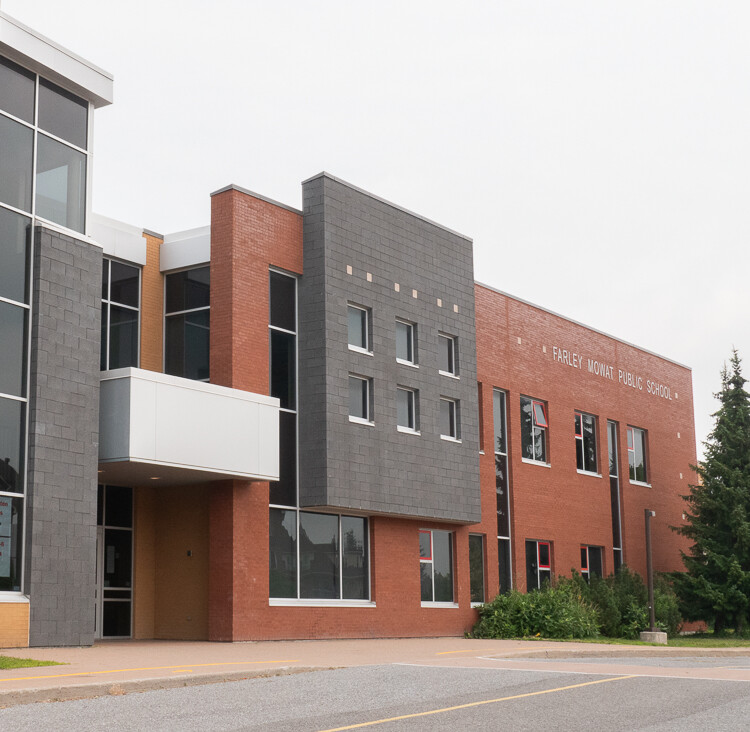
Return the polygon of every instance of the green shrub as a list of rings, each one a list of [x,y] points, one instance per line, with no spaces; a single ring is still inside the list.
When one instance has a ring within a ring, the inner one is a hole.
[[[525,594],[514,590],[506,594],[497,596],[494,600],[479,609],[480,618],[470,635],[477,638],[504,638],[538,636],[563,639],[596,637],[597,633],[597,611],[575,592],[573,584],[564,584]]]

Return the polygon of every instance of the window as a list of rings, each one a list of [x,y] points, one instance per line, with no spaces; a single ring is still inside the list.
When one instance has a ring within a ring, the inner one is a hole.
[[[269,483],[270,504],[297,507],[297,407],[296,403],[297,381],[297,326],[296,277],[272,270],[269,273],[269,349],[270,395],[280,400],[279,424],[279,462],[280,472],[279,481]]]
[[[208,382],[210,371],[209,363],[210,343],[210,268],[207,266],[166,275],[165,281],[165,370],[167,374]]]
[[[472,603],[485,603],[484,571],[484,536],[480,535],[470,534],[469,539],[470,588],[470,598]]]
[[[444,334],[438,334],[438,359],[440,373],[445,375],[454,376],[458,376],[457,353],[457,338]]]
[[[593,576],[603,577],[602,551],[601,547],[583,545],[580,547],[581,563],[581,574],[588,583]]]
[[[362,423],[372,423],[371,412],[371,380],[365,377],[349,375],[349,420]]]
[[[547,541],[526,540],[526,559],[527,591],[539,589],[546,583],[551,582],[551,543]]]
[[[578,471],[597,473],[597,434],[596,417],[580,412],[575,412],[575,421],[576,457]]]
[[[617,432],[617,422],[607,421],[607,427],[611,507],[613,542],[614,571],[618,572],[622,564],[621,518],[620,509],[619,472]]]
[[[521,430],[522,458],[538,462],[547,463],[547,431],[548,425],[546,403],[522,395],[521,400]]]
[[[629,466],[629,476],[631,481],[642,483],[648,483],[648,478],[646,464],[646,431],[642,429],[628,426],[627,431],[628,452]]]
[[[332,600],[369,600],[368,522],[366,518],[270,508],[269,526],[270,549],[269,558],[270,598]]]
[[[397,387],[396,393],[397,411],[397,423],[399,431],[408,431],[415,432],[418,430],[417,421],[417,397],[415,391],[404,387]]]
[[[115,261],[104,259],[102,274],[102,307],[100,368],[104,370],[125,367],[137,367],[139,362],[139,313],[140,291],[140,268]]]
[[[494,446],[495,460],[498,554],[499,588],[501,593],[509,591],[512,587],[511,552],[509,482],[507,444],[506,393],[497,389],[493,389],[493,400]]]
[[[396,356],[398,362],[410,365],[416,365],[416,326],[412,323],[396,320]]]
[[[460,426],[459,401],[441,396],[440,401],[440,434],[442,439],[460,440]]]
[[[348,343],[350,349],[369,353],[371,352],[370,341],[370,311],[364,308],[350,304],[348,307]]]
[[[419,530],[421,593],[421,603],[453,603],[453,553],[452,549],[453,537],[452,532],[436,530]]]

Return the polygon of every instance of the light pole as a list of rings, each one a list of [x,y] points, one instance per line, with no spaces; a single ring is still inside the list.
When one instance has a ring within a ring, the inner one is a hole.
[[[654,597],[653,572],[652,559],[651,532],[651,518],[656,516],[655,512],[649,509],[645,509],[645,524],[646,546],[647,570],[648,595],[650,632],[656,632]]]

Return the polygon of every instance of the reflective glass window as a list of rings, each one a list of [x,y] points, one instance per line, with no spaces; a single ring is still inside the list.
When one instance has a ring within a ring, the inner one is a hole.
[[[270,315],[269,319],[270,325],[294,332],[296,331],[296,279],[271,270],[270,275]]]
[[[290,409],[296,409],[296,358],[295,354],[296,336],[279,330],[271,329],[270,334],[270,390],[271,396],[279,398],[281,408]]]
[[[23,515],[23,499],[0,495],[0,591],[13,591],[17,592],[21,590]],[[2,463],[0,463],[0,486],[2,483]]]
[[[79,232],[84,232],[86,187],[86,155],[64,144],[40,134],[37,143],[36,200],[36,214],[50,221]]]
[[[132,537],[133,533],[131,530],[111,529],[107,528],[105,532],[104,547],[104,564],[103,583],[105,587],[130,588],[132,581]]]
[[[455,439],[459,439],[458,415],[457,403],[455,400],[440,398],[440,432],[441,436],[447,437]]]
[[[206,309],[180,315],[174,315],[166,318],[165,337],[166,373],[187,378],[206,381],[209,377],[210,333],[210,310]]]
[[[40,128],[83,149],[87,147],[88,104],[82,99],[44,79],[40,79],[39,90],[39,115],[38,124]]]
[[[27,217],[0,207],[0,296],[9,299],[28,304],[30,240],[31,220]]]
[[[26,368],[26,337],[27,309],[0,301],[0,393],[8,394],[21,397],[25,396]]]
[[[581,413],[575,413],[575,427],[576,455],[577,469],[583,471],[596,473],[597,469],[597,441],[596,418],[592,415]]]
[[[397,388],[396,392],[397,412],[397,423],[399,427],[411,430],[416,430],[415,392],[411,390],[401,388]]]
[[[210,267],[202,267],[166,275],[166,313],[172,313],[201,308],[210,307]]]
[[[109,353],[109,369],[115,369],[125,367],[135,367],[138,363],[138,311],[111,305],[110,310]]]
[[[396,321],[396,355],[398,359],[407,363],[416,363],[414,343],[415,339],[415,328],[413,324],[402,321]]]
[[[527,397],[521,397],[520,401],[521,409],[521,434],[522,456],[527,459],[542,462],[547,460],[546,411],[544,404]]]
[[[35,74],[7,59],[0,57],[0,109],[33,125],[34,119]]]
[[[348,345],[365,351],[369,351],[369,314],[366,309],[351,305],[348,305]]]
[[[106,486],[105,515],[105,525],[110,526],[128,528],[132,528],[133,522],[133,489],[129,487],[110,486]]]
[[[297,516],[295,511],[288,511],[276,509],[270,509],[269,516],[269,593],[272,598],[297,598]]]
[[[434,602],[453,602],[453,582],[452,533],[445,531],[433,531],[434,593]]]
[[[339,599],[339,589],[338,516],[300,512],[300,598],[318,598]]]
[[[342,599],[368,600],[369,596],[369,568],[367,530],[367,519],[358,517],[341,516],[342,565]]]
[[[369,406],[369,380],[364,378],[349,376],[349,415],[351,418],[369,421],[371,420]]]
[[[136,308],[139,306],[140,272],[140,268],[115,261],[111,261],[111,286],[109,299],[114,302]]]
[[[290,412],[280,411],[279,416],[279,462],[280,476],[278,481],[270,483],[270,503],[288,506],[297,506],[296,490],[297,460],[296,414]]]
[[[469,535],[469,557],[470,579],[470,596],[471,602],[482,603],[485,601],[484,579],[484,537],[480,535]]]
[[[33,145],[33,130],[0,114],[0,202],[28,212],[31,211]]]
[[[456,340],[454,337],[440,334],[438,338],[439,350],[439,370],[444,373],[452,375],[457,375],[456,354]]]

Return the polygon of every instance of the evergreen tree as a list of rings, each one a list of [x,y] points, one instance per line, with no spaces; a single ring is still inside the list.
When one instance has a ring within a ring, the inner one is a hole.
[[[750,606],[750,396],[744,388],[746,382],[741,373],[741,364],[737,351],[733,350],[729,366],[723,366],[721,391],[716,395],[720,402],[720,409],[713,415],[716,423],[705,444],[705,459],[695,469],[699,479],[697,485],[690,485],[690,494],[684,497],[688,505],[686,525],[675,529],[694,543],[689,551],[682,554],[686,572],[675,574],[675,586],[683,615],[687,620],[703,620],[714,625],[715,632],[720,634],[727,626],[743,633]]]

